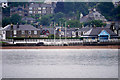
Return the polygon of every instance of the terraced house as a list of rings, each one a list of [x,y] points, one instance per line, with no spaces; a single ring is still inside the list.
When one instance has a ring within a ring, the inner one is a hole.
[[[9,37],[13,38],[15,37],[22,38],[20,37],[29,38],[33,38],[48,37],[50,35],[56,35],[56,37],[60,37],[75,38],[75,37],[80,39],[87,40],[97,40],[95,41],[105,40],[118,39],[119,37],[119,35],[114,32],[109,28],[105,27],[91,27],[75,28],[67,28],[61,27],[49,28],[45,27],[47,28],[43,27],[45,28],[36,28],[31,25],[20,25],[16,24],[18,25],[8,25],[2,29],[3,33],[3,37],[5,38],[9,38]]]
[[[11,8],[10,11],[10,15],[16,14],[20,14],[19,15],[24,17],[27,16],[31,16],[29,15],[35,16],[37,14],[42,15],[49,14],[53,14],[54,12],[54,8],[56,7],[55,3],[48,4],[44,3],[28,3],[30,4],[26,4],[25,6],[20,6]]]
[[[3,29],[4,34],[2,35],[7,37],[5,38],[14,37],[24,37],[29,38],[36,37],[40,37],[40,30],[36,28],[31,25],[7,25],[7,26],[3,28]]]
[[[31,3],[29,6],[28,13],[29,11],[29,15],[41,14],[42,15],[49,14],[53,14],[54,13],[54,9],[55,7],[53,2],[53,4],[49,4],[41,3],[43,4],[35,3]]]

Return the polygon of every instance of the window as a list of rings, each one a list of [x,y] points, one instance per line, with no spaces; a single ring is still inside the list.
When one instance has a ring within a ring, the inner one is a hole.
[[[29,31],[29,34],[31,34],[31,31]]]
[[[46,7],[43,7],[43,9],[46,9]]]
[[[53,13],[53,10],[51,10],[51,13]]]
[[[92,40],[95,40],[95,37],[92,37]]]
[[[25,34],[25,31],[22,31],[22,34]]]
[[[61,35],[64,35],[64,33],[65,32],[61,31]]]
[[[32,11],[29,11],[30,14],[32,14]]]
[[[16,29],[15,31],[14,29],[14,35],[18,34],[17,33]]]
[[[43,10],[42,13],[46,13],[46,10]]]
[[[34,31],[34,34],[37,34],[37,31]]]
[[[29,7],[29,10],[32,10],[32,7]]]
[[[72,35],[75,35],[75,33],[76,32],[72,31]]]
[[[18,14],[21,16],[22,16],[22,14]]]
[[[41,14],[41,11],[38,11],[39,14]]]
[[[41,10],[41,7],[39,7],[38,10]]]
[[[81,36],[81,31],[80,32],[79,30],[78,35]]]

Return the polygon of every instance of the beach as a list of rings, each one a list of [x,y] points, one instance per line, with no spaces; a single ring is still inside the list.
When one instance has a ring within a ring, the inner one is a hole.
[[[120,49],[120,45],[110,45],[106,46],[6,46],[0,48],[2,49]]]

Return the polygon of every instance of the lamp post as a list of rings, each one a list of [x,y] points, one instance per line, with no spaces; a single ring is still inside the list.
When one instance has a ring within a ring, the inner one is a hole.
[[[13,37],[13,24],[11,24],[11,37]]]
[[[60,43],[61,41],[61,20],[60,22]]]
[[[55,45],[55,21],[54,23],[54,47]]]
[[[66,40],[66,32],[67,34],[66,29],[67,31],[66,25],[66,21],[65,24],[65,42]]]

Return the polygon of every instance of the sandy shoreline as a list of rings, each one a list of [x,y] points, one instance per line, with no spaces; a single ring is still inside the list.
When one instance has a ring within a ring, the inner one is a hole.
[[[0,49],[120,49],[120,46],[4,46],[6,47],[1,47]]]

